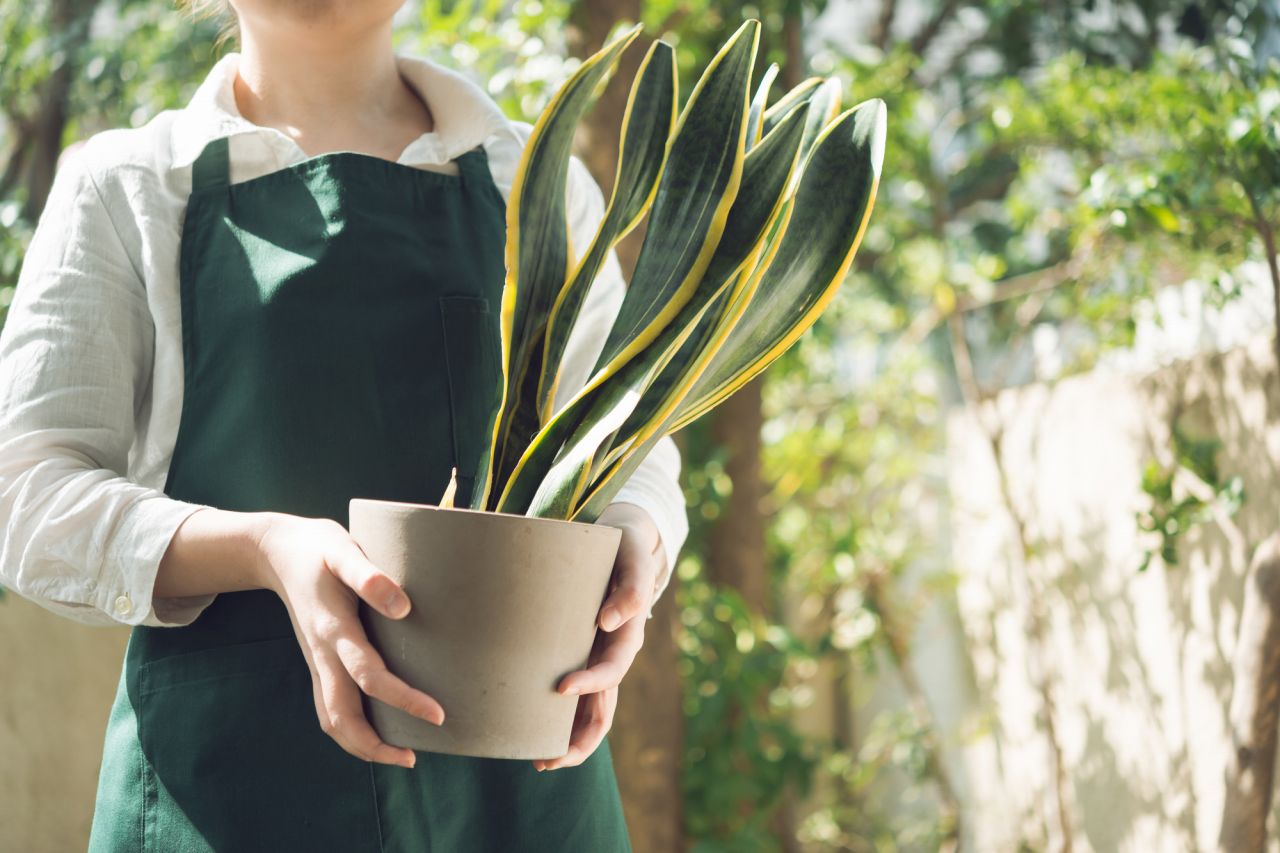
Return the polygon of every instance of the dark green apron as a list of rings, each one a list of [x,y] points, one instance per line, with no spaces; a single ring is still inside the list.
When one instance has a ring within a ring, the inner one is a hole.
[[[493,183],[482,147],[458,157],[459,176],[429,171],[354,152],[327,153],[247,181],[230,184],[226,137],[210,142],[197,160],[182,233],[180,267],[185,384],[179,432],[165,491],[173,497],[237,511],[275,511],[347,522],[351,497],[435,503],[458,467],[458,504],[466,502],[501,391],[499,311],[503,280],[504,200]],[[344,851],[541,851],[603,853],[630,850],[607,741],[581,766],[537,773],[530,762],[419,753],[415,769],[367,762],[344,752],[318,725],[308,669],[281,599],[268,590],[221,593],[188,627],[134,627],[107,728],[89,848],[93,851]]]

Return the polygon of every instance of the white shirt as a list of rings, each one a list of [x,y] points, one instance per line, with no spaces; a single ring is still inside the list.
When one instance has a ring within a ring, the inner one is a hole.
[[[175,444],[184,383],[178,264],[181,222],[191,184],[191,165],[208,140],[228,135],[232,183],[276,171],[308,155],[280,130],[254,125],[239,114],[232,89],[240,54],[231,52],[219,59],[184,109],[163,111],[140,127],[101,130],[65,154],[25,257],[0,343],[0,582],[52,611],[87,624],[188,625],[216,597],[152,598],[158,564],[180,522],[205,505],[174,499],[162,492]],[[483,143],[495,182],[507,198],[530,126],[509,122],[484,91],[461,75],[421,58],[397,54],[398,69],[431,107],[436,128],[407,145],[397,162],[456,173],[452,159]],[[663,590],[688,531],[685,502],[677,480],[681,459],[670,435],[661,441],[614,498],[647,509],[660,530],[667,559]],[[556,405],[561,405],[585,383],[624,295],[625,282],[613,255],[587,295],[568,345]],[[604,213],[603,195],[584,165],[572,160],[567,202],[576,252],[583,253]]]

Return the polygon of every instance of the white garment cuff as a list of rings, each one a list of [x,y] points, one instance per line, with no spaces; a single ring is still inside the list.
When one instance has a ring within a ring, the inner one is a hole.
[[[124,624],[175,627],[188,625],[216,598],[216,594],[197,596],[153,598],[153,590],[160,563],[177,529],[188,516],[207,505],[183,501],[162,495],[142,498],[131,507],[115,533],[107,550],[102,573],[111,582],[99,584],[93,595],[94,605]]]

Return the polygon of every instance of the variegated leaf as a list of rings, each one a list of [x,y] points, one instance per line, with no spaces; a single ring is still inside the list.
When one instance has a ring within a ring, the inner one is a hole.
[[[805,80],[786,93],[776,102],[765,110],[762,119],[762,134],[767,135],[779,121],[788,114],[798,105],[807,103],[818,87],[824,82],[824,78],[815,76]]]
[[[798,106],[755,148],[748,154],[741,191],[730,213],[725,232],[706,276],[709,285],[701,301],[698,326],[667,366],[647,388],[640,402],[619,431],[619,444],[628,443],[673,403],[688,390],[687,377],[705,367],[706,348],[716,327],[721,321],[728,290],[725,286],[732,283],[772,227],[781,227],[783,219],[779,214],[799,158],[800,147],[807,124],[807,109]]]
[[[883,158],[886,110],[882,101],[872,99],[838,117],[820,134],[802,172],[789,222],[778,243],[773,259],[761,271],[757,286],[740,290],[741,301],[727,300],[724,337],[690,391],[658,426],[639,434],[622,455],[591,483],[572,518],[587,521],[595,518],[661,436],[678,430],[707,412],[755,377],[799,339],[828,305],[848,271],[867,224],[877,190]]]
[[[562,357],[583,301],[611,250],[639,223],[654,199],[677,118],[678,85],[673,51],[670,45],[660,41],[653,44],[637,74],[623,120],[618,168],[609,205],[591,244],[555,301],[548,321],[538,394],[540,423],[550,420],[557,390]]]
[[[763,75],[758,86],[749,111],[746,139],[746,145],[749,150],[759,142],[763,134],[763,116],[766,109],[769,95],[780,70],[777,63],[771,63]]]
[[[712,61],[695,88],[679,122],[629,288],[593,371],[609,372],[646,347],[687,301],[708,265],[723,232],[725,221],[739,188],[744,160],[750,77],[759,42],[759,23],[753,20],[745,23]]]
[[[826,308],[848,271],[865,230],[874,202],[883,160],[886,112],[884,102],[873,98],[842,114],[823,131],[806,163],[796,191],[792,219],[745,312],[684,403],[672,427],[673,432],[710,409],[762,371],[798,339]]]
[[[750,77],[759,38],[759,22],[748,21],[717,55],[695,87],[680,117],[651,211],[646,237],[628,290],[596,366],[586,385],[537,434],[517,464],[496,504],[501,511],[523,513],[557,458],[574,450],[564,446],[572,435],[579,443],[589,432],[592,419],[611,420],[629,397],[618,389],[627,383],[605,386],[606,381],[638,355],[642,361],[627,374],[644,376],[664,354],[647,348],[691,298],[715,252],[740,185],[745,157],[745,136]],[[591,453],[578,453],[578,459],[589,460]]]
[[[523,152],[507,205],[506,281],[502,297],[501,330],[504,388],[489,450],[482,458],[472,502],[474,508],[488,508],[494,483],[502,483],[540,425],[536,397],[547,317],[567,278],[571,256],[565,206],[567,175],[573,138],[578,123],[614,70],[623,51],[642,31],[638,24],[584,62],[557,92],[537,122]]]
[[[529,507],[530,514],[561,513],[574,505],[594,473],[603,465],[617,436],[628,436],[655,420],[660,423],[688,388],[713,351],[711,347],[690,362],[687,370],[677,370],[674,358],[700,328],[704,314],[722,292],[739,283],[739,275],[760,251],[764,236],[781,211],[790,176],[796,167],[806,110],[799,108],[747,156],[741,188],[727,218],[724,233],[708,268],[690,300],[645,352],[650,358],[634,358],[601,385],[596,403],[582,422],[594,431],[572,438],[568,455],[575,464],[566,466],[560,459],[542,482]],[[610,433],[594,432],[596,423],[610,423]],[[671,378],[656,388],[655,377],[662,378],[670,370]],[[638,422],[630,431],[622,423]]]

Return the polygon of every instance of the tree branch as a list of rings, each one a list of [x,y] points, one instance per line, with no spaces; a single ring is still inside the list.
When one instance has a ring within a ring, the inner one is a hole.
[[[942,4],[914,37],[910,40],[910,49],[917,55],[922,55],[931,45],[945,25],[951,20],[962,5],[962,0],[945,0]]]
[[[897,0],[883,0],[881,11],[871,38],[873,44],[882,51],[887,50],[892,34],[892,29],[897,9]]]

